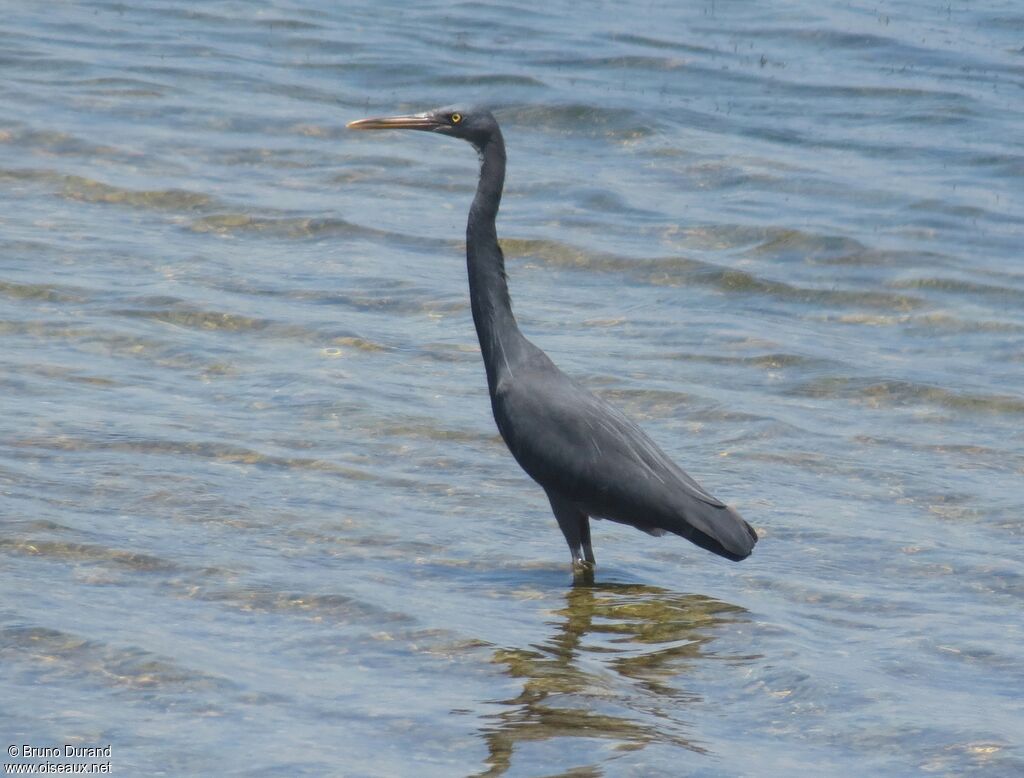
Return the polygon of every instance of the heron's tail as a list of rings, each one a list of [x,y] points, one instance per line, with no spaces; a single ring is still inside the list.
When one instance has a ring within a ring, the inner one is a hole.
[[[681,535],[700,547],[733,561],[741,561],[750,555],[758,539],[756,532],[735,510],[727,506],[716,506],[702,502],[695,501],[688,508],[684,517],[663,526],[671,532]]]

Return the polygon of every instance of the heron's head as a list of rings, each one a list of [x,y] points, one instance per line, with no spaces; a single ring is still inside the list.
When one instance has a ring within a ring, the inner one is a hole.
[[[422,113],[389,117],[363,119],[348,123],[347,127],[351,129],[369,130],[390,129],[409,129],[427,131],[467,140],[479,149],[483,148],[491,138],[498,133],[498,124],[489,110],[479,108],[458,106],[447,106]]]

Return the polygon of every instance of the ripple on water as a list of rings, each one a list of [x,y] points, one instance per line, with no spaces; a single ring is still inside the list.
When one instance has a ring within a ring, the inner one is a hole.
[[[215,442],[134,438],[121,434],[111,434],[100,439],[67,435],[44,438],[33,438],[27,437],[11,442],[13,446],[23,449],[41,451],[102,451],[169,456],[187,456],[223,463],[235,463],[268,467],[333,473],[353,480],[377,480],[380,476],[369,471],[343,465],[326,460],[303,457],[285,457],[266,454],[252,449]],[[398,479],[388,479],[393,487],[409,482]]]
[[[916,296],[871,290],[799,287],[786,282],[764,279],[750,272],[685,257],[668,257],[652,259],[642,259],[590,251],[553,241],[510,239],[502,239],[502,247],[509,258],[539,260],[549,265],[591,272],[620,273],[649,284],[661,286],[679,286],[693,284],[711,287],[726,293],[758,295],[799,302],[810,306],[829,307],[835,306],[880,308],[901,311],[913,310],[927,304]]]
[[[69,176],[64,179],[64,186],[61,194],[69,199],[92,203],[114,204],[147,209],[176,211],[183,212],[211,209],[216,204],[216,200],[210,196],[202,193],[179,190],[154,190],[146,191],[130,190],[77,176]]]
[[[632,140],[654,136],[657,127],[652,126],[651,118],[629,109],[610,110],[600,105],[579,103],[558,104],[528,104],[507,108],[502,111],[502,118],[510,124],[529,126],[532,130],[563,134],[570,132],[578,138],[580,133],[619,140]]]
[[[171,573],[180,572],[182,568],[174,562],[153,555],[111,548],[99,545],[73,542],[36,539],[17,540],[3,539],[0,542],[0,553],[5,553],[35,556],[51,560],[64,561],[73,566],[89,564],[118,568],[129,572],[150,573]]]
[[[811,380],[792,390],[793,395],[812,397],[849,399],[874,407],[897,407],[909,405],[930,405],[956,410],[976,413],[1019,414],[1024,413],[1024,398],[1007,395],[992,395],[951,390],[944,387],[897,380],[880,380],[867,376],[852,377],[846,376],[829,376]]]
[[[64,631],[40,627],[9,625],[0,628],[0,654],[9,670],[23,678],[31,678],[35,683],[56,684],[73,682],[91,687],[105,687],[118,690],[162,706],[173,707],[181,705],[198,710],[210,710],[209,700],[218,696],[237,697],[241,691],[238,685],[227,679],[188,667],[171,658],[133,647],[120,647],[100,641],[86,639]]]

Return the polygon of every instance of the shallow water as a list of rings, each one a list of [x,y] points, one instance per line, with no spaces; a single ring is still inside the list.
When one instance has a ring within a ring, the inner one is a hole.
[[[1016,775],[1024,772],[1024,392],[1024,15],[1016,3],[809,3],[599,4],[580,17],[570,4],[312,3],[6,4],[0,25],[0,219],[1,440],[0,729],[9,744],[109,745],[119,774],[340,775]],[[491,103],[504,127],[511,163],[499,226],[521,327],[564,368],[631,414],[700,481],[743,513],[764,535],[752,558],[736,566],[678,540],[596,523],[597,585],[572,588],[566,550],[542,492],[521,473],[495,433],[469,310],[461,238],[477,165],[468,145],[415,133],[346,133],[345,121],[458,101]]]

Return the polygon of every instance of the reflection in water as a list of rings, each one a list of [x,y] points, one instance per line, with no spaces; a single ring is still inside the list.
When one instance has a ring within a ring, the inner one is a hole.
[[[505,665],[510,676],[524,679],[521,694],[500,703],[508,708],[492,717],[494,723],[482,731],[489,751],[485,775],[500,775],[510,768],[516,743],[539,743],[560,738],[599,738],[612,742],[618,751],[635,750],[657,741],[704,753],[703,748],[688,737],[686,723],[679,718],[682,706],[699,701],[698,695],[679,689],[675,679],[691,670],[698,660],[715,657],[707,648],[718,626],[744,620],[745,609],[700,595],[677,593],[643,584],[578,584],[566,593],[566,606],[557,613],[556,631],[546,643],[526,649],[498,649],[494,661]]]

